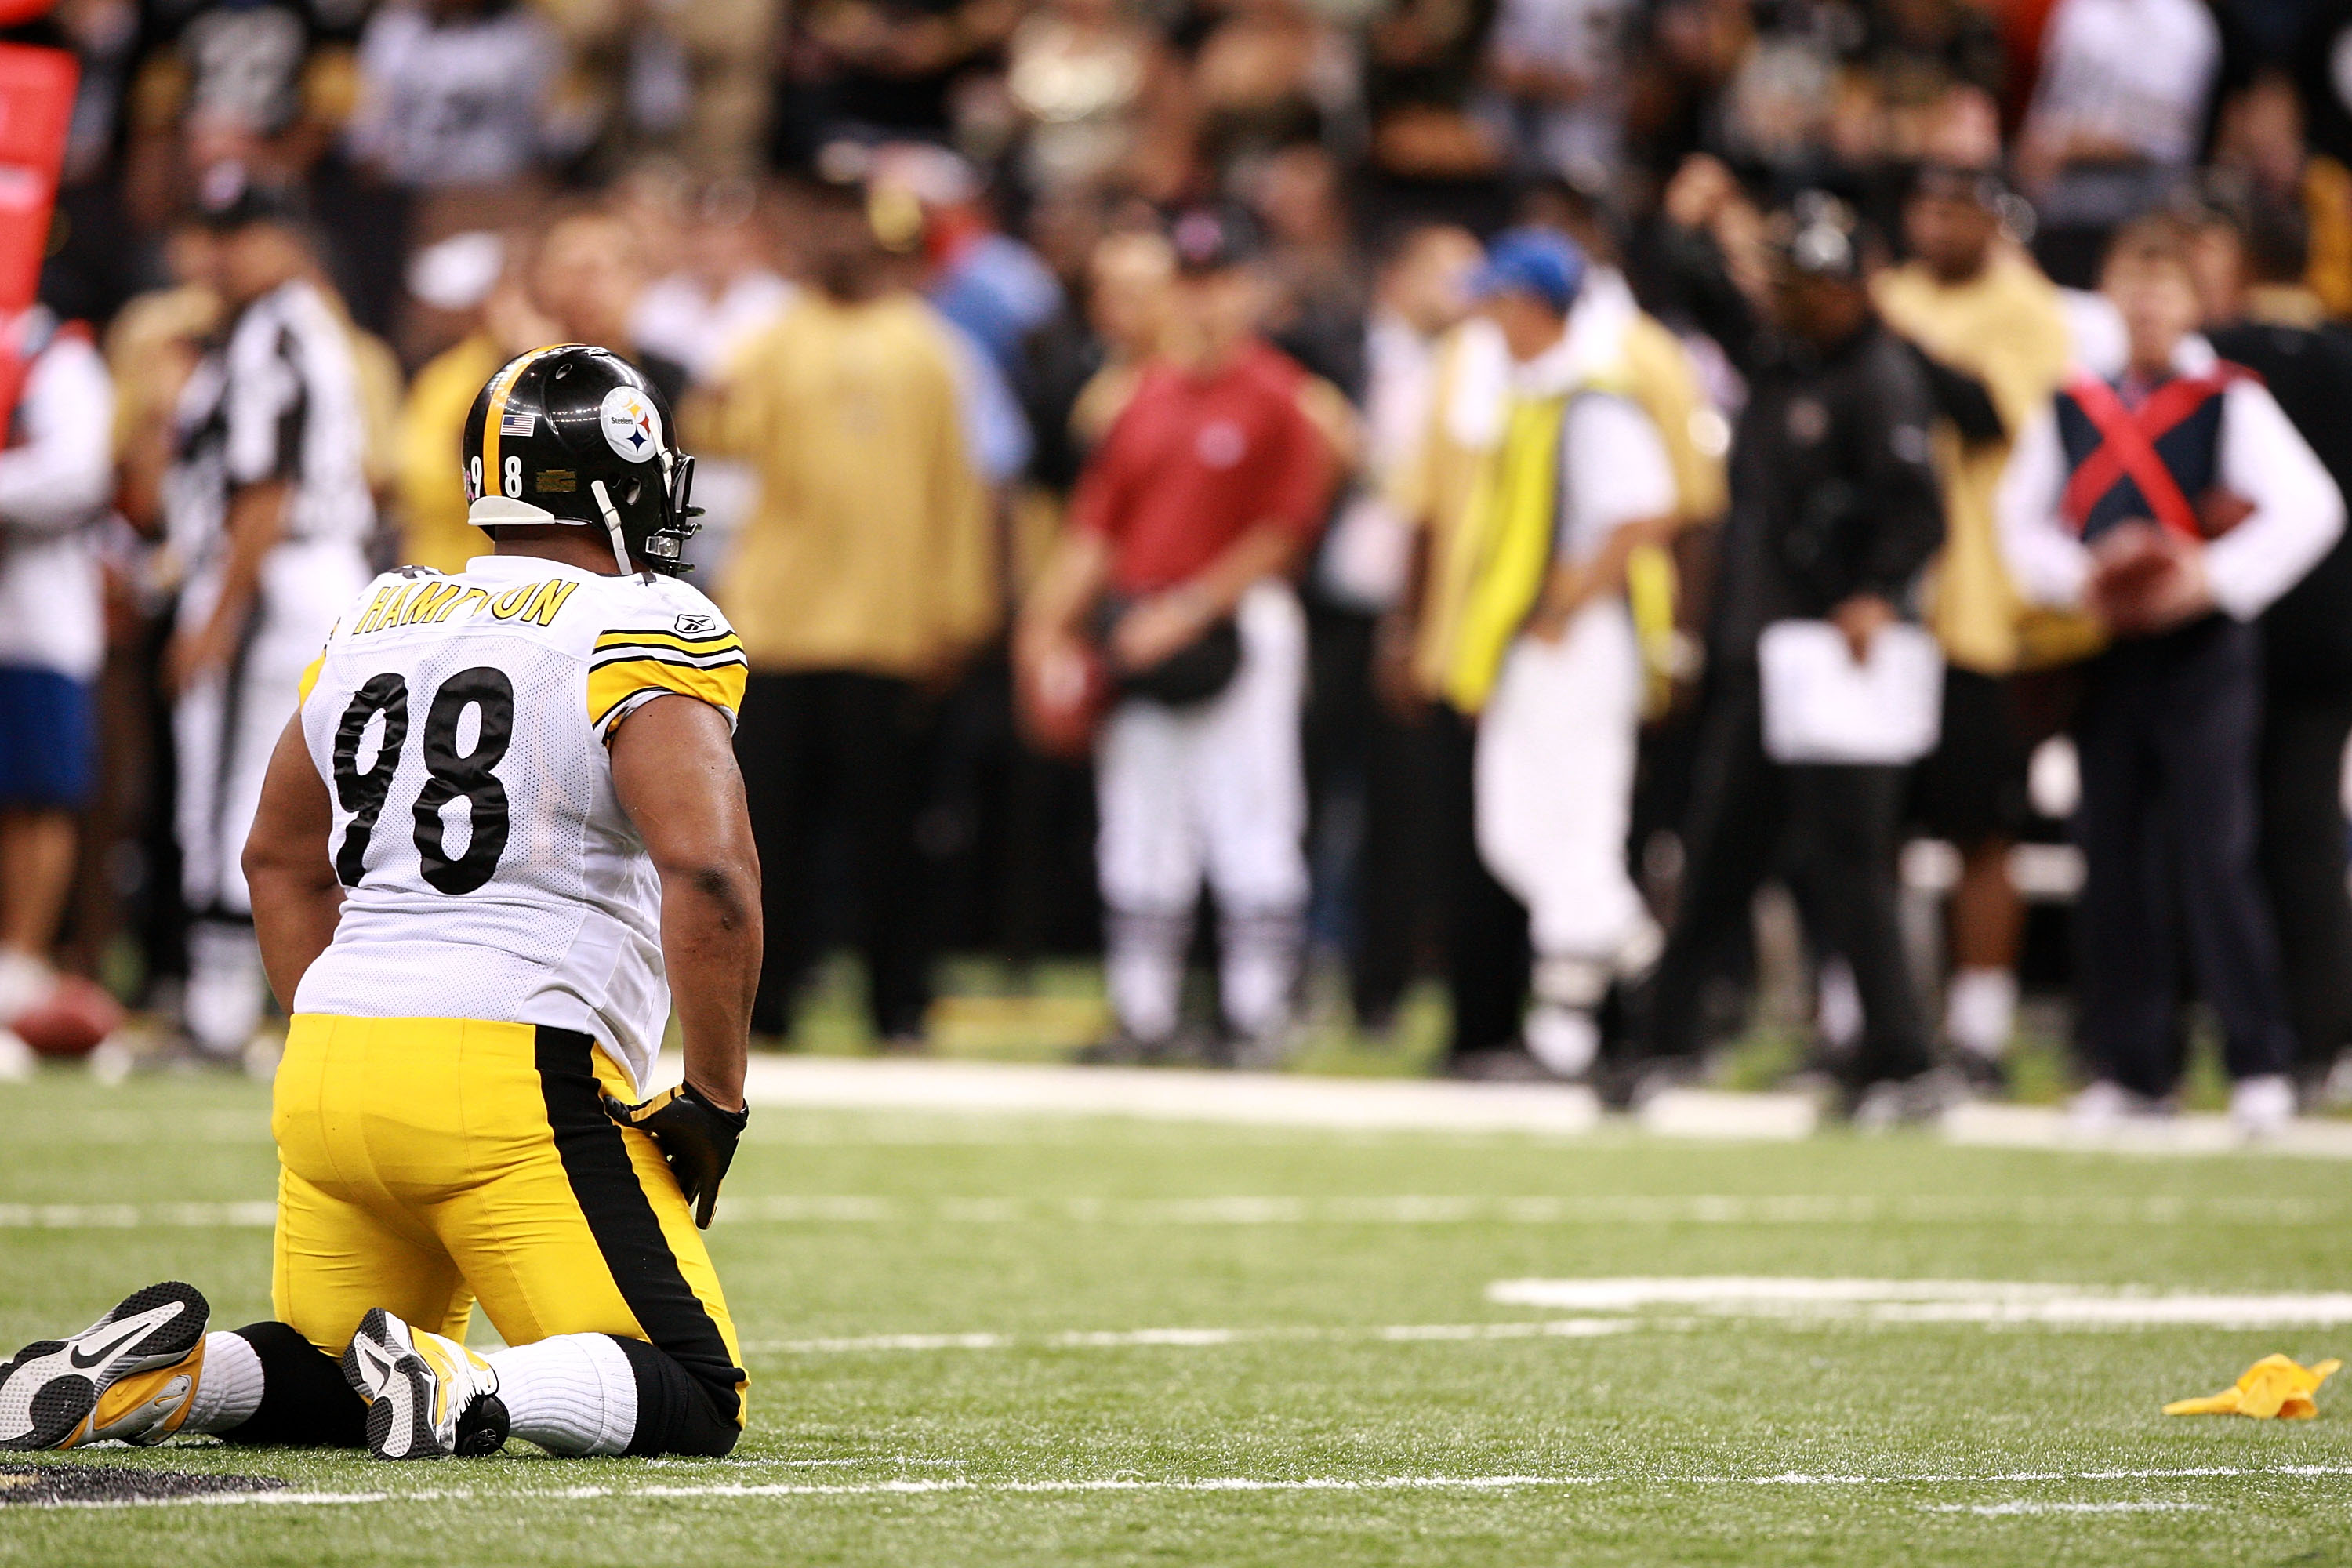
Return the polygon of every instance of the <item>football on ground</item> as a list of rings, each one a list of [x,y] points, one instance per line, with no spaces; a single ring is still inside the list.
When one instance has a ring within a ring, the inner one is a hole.
[[[2116,1155],[1958,1147],[1921,1133],[1782,1142],[1672,1140],[1611,1126],[1577,1135],[1253,1126],[1093,1113],[1014,1116],[767,1106],[756,1114],[710,1237],[753,1373],[750,1430],[728,1461],[550,1460],[520,1442],[496,1458],[409,1465],[182,1441],[154,1449],[13,1457],[0,1470],[0,1564],[464,1563],[1246,1564],[2258,1564],[2352,1562],[2352,1389],[2324,1387],[2313,1422],[2162,1416],[2164,1402],[2214,1391],[2272,1351],[2310,1363],[2352,1347],[2352,1166],[2294,1154]],[[237,1081],[138,1079],[113,1089],[57,1069],[0,1090],[0,1349],[79,1327],[136,1285],[177,1278],[201,1284],[225,1327],[268,1315],[272,1156],[265,1089]]]

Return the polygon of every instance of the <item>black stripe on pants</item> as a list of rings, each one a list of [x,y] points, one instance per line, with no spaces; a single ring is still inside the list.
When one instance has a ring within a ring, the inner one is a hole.
[[[593,1043],[585,1034],[543,1026],[536,1030],[536,1061],[548,1118],[570,1184],[619,1291],[652,1344],[679,1363],[724,1421],[740,1422],[740,1404],[737,1390],[747,1375],[734,1363],[719,1329],[678,1268],[629,1156],[623,1131],[606,1114],[592,1064]],[[640,1428],[653,1425],[641,1408]]]

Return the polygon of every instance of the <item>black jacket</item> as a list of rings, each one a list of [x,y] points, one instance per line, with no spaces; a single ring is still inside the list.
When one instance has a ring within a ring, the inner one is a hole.
[[[1758,341],[1748,366],[1749,398],[1738,425],[1729,467],[1730,509],[1722,537],[1718,595],[1711,641],[1717,659],[1751,661],[1763,627],[1780,618],[1821,618],[1852,595],[1869,592],[1905,606],[1921,573],[1942,544],[1946,526],[1928,434],[1937,413],[1926,372],[1909,346],[1875,321],[1828,353],[1777,337]]]
[[[2337,485],[2352,498],[2352,331],[2332,325],[2314,329],[2273,323],[2249,322],[2209,331],[2207,335],[2220,357],[2256,372]],[[2273,688],[2320,692],[2352,690],[2352,531],[2348,531],[2303,580],[2272,605],[2263,616],[2266,675]]]

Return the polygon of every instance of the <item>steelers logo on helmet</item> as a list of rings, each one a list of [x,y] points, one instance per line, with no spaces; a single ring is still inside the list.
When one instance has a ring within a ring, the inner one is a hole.
[[[617,570],[685,571],[684,544],[698,529],[690,499],[695,459],[675,447],[662,395],[634,366],[604,348],[560,343],[529,352],[509,362],[485,384],[467,417],[462,447],[471,522],[489,530],[560,523],[593,529],[611,542]]]
[[[606,442],[618,456],[631,462],[652,461],[663,446],[661,415],[651,399],[636,387],[620,384],[606,392],[600,405],[600,427]]]

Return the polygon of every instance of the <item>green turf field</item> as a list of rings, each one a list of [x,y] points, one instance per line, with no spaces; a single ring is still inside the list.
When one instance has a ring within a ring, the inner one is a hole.
[[[2346,1354],[2352,1328],[2101,1327],[1934,1321],[1937,1310],[1675,1304],[1565,1311],[1493,1300],[1497,1280],[1727,1276],[2020,1282],[2231,1294],[2352,1289],[2352,1165],[2275,1157],[2149,1160],[1955,1149],[1911,1136],[1771,1145],[1670,1143],[1612,1131],[1583,1142],[1281,1131],[1094,1120],[997,1121],[768,1111],[756,1116],[712,1239],[753,1370],[751,1429],[730,1462],[549,1461],[521,1444],[497,1459],[400,1467],[188,1443],[85,1461],[286,1478],[296,1490],[273,1501],[52,1509],[0,1505],[0,1563],[1095,1563],[2352,1564],[2352,1386],[2324,1390],[2316,1423],[2164,1418],[2162,1401],[2221,1386],[2262,1353]],[[0,1093],[0,1342],[77,1330],[134,1285],[180,1276],[209,1292],[221,1327],[267,1315],[268,1237],[254,1208],[271,1190],[264,1090],[236,1082],[142,1079],[110,1090],[62,1073]]]

